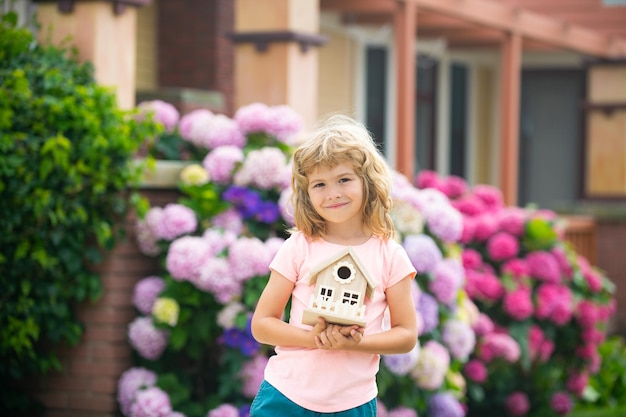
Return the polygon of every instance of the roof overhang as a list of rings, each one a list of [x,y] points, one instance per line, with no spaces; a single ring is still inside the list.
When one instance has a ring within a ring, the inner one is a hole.
[[[417,9],[416,30],[416,38],[444,38],[448,45],[463,47],[498,46],[509,32],[522,36],[524,49],[547,49],[568,51],[606,59],[624,59],[626,55],[626,38],[611,36],[600,32],[522,8],[490,0],[320,0],[322,10],[341,12],[345,22],[374,23],[393,22],[393,15],[398,7],[397,3],[413,3]]]

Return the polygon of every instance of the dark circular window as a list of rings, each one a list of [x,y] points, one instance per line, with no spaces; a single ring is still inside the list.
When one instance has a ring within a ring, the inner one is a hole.
[[[345,280],[350,278],[352,273],[351,272],[350,268],[345,266],[342,266],[338,268],[337,272],[337,276],[341,279]]]

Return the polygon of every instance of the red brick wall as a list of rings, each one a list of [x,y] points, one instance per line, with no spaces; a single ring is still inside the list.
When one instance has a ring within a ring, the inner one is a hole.
[[[127,239],[119,244],[96,269],[101,276],[104,289],[101,299],[94,303],[86,303],[79,308],[79,316],[86,328],[80,345],[60,349],[58,353],[63,365],[63,371],[53,373],[44,378],[24,382],[39,399],[49,408],[44,417],[120,417],[116,397],[117,382],[122,372],[130,367],[132,350],[127,339],[127,326],[137,315],[132,303],[132,295],[134,286],[139,279],[159,272],[159,266],[155,259],[143,255],[137,247],[133,228],[136,216],[130,214],[126,221]],[[176,190],[145,190],[142,194],[150,201],[152,206],[163,206],[167,203],[176,201],[179,195]]]
[[[233,77],[234,59],[233,45],[228,36],[234,30],[234,0],[188,0],[184,1],[158,1],[158,83],[160,87],[189,88],[220,91],[226,100],[224,113],[232,115],[233,109],[234,81]]]

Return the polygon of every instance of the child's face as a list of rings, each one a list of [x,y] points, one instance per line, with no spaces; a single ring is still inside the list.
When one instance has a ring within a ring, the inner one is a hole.
[[[363,182],[356,174],[350,163],[344,162],[332,168],[319,166],[307,175],[308,181],[308,195],[315,210],[326,221],[334,223],[342,223],[355,222],[359,225],[363,223],[361,210],[364,198],[363,191]]]

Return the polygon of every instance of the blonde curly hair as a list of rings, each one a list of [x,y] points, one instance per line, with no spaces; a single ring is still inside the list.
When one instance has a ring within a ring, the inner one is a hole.
[[[356,174],[363,182],[364,205],[361,209],[366,227],[375,235],[388,239],[394,235],[394,225],[389,213],[392,207],[391,188],[392,181],[391,172],[387,162],[377,147],[370,134],[364,125],[345,115],[336,114],[321,120],[309,139],[296,149],[293,156],[291,184],[293,193],[291,199],[295,229],[314,239],[325,234],[325,220],[315,211],[308,193],[308,175],[318,166],[333,168],[343,162],[350,163]]]

